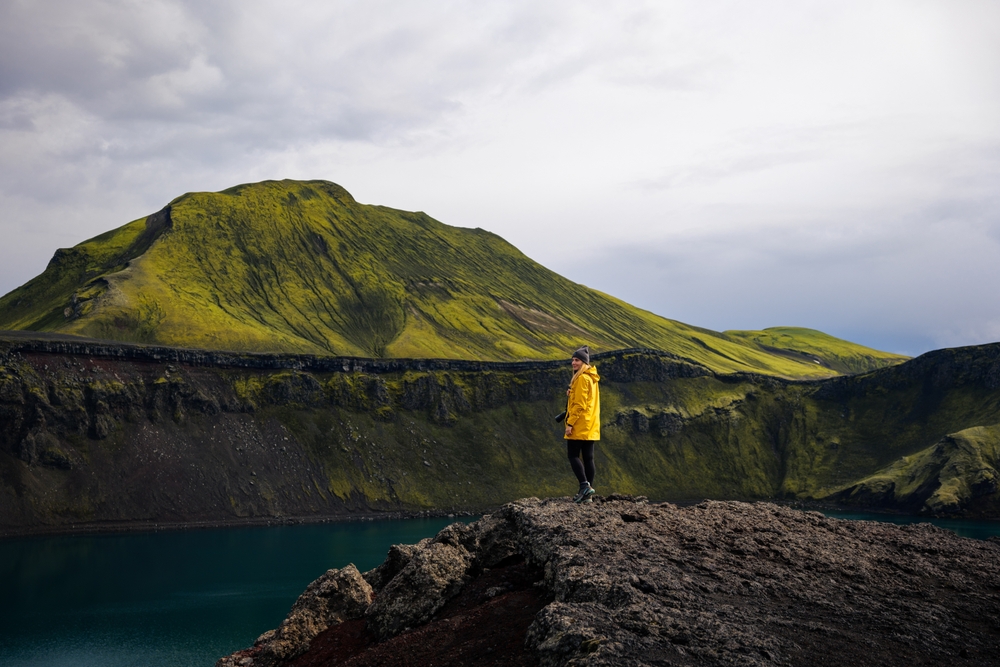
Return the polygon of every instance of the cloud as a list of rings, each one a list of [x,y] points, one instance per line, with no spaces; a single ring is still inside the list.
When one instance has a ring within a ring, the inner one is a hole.
[[[718,230],[692,230],[645,243],[619,245],[594,251],[583,260],[561,267],[570,278],[601,288],[644,308],[715,329],[755,329],[781,325],[807,326],[868,345],[915,355],[932,348],[997,341],[1000,302],[987,296],[1000,281],[1000,241],[996,233],[1000,221],[995,202],[977,209],[965,201],[953,206],[937,206],[876,225],[853,223],[847,216],[810,224]]]
[[[494,230],[546,265],[670,317],[718,328],[815,322],[899,349],[984,339],[997,329],[991,308],[966,298],[973,281],[994,280],[992,252],[1000,235],[996,186],[1000,165],[1000,8],[989,2],[688,2],[474,2],[462,0],[335,2],[56,0],[0,3],[0,224],[9,243],[0,250],[0,293],[40,272],[53,251],[150,213],[186,190],[215,190],[266,178],[327,178],[341,183],[362,201],[426,211],[446,223]],[[648,284],[685,284],[669,299]],[[596,270],[581,272],[577,261],[595,250]]]
[[[9,112],[5,130],[11,140],[37,144],[34,155],[62,161],[69,149],[78,159],[91,160],[112,151],[119,162],[192,157],[205,163],[228,164],[255,154],[326,142],[357,141],[393,144],[405,140],[408,133],[440,124],[464,108],[463,99],[482,86],[495,86],[502,73],[552,39],[553,27],[537,26],[537,17],[516,6],[509,13],[466,7],[455,13],[451,2],[427,3],[420,6],[384,2],[300,3],[127,3],[94,1],[43,7],[29,3],[5,3],[0,95]],[[72,128],[82,119],[92,123],[84,143],[49,135],[53,126]]]

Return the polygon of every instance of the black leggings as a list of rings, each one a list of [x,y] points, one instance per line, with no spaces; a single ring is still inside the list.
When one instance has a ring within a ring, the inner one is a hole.
[[[593,485],[595,473],[594,453],[595,441],[579,440],[566,440],[567,444],[567,453],[572,469],[582,486],[586,481]]]

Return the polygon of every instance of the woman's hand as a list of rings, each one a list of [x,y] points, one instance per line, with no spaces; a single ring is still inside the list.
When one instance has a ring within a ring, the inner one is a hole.
[[[566,426],[565,432],[565,436],[569,437],[570,436],[572,435],[573,431],[573,427],[571,426]]]

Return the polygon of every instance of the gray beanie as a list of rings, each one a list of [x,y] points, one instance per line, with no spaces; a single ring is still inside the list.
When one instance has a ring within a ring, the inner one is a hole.
[[[586,364],[589,364],[589,347],[585,345],[576,350],[571,357],[579,359]]]

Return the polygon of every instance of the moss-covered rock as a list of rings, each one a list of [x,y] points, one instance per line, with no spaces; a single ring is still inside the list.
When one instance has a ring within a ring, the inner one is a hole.
[[[902,457],[885,468],[832,496],[847,503],[897,508],[902,510],[927,512],[935,514],[979,513],[995,513],[1000,509],[998,491],[1000,479],[1000,425],[972,427],[946,436],[932,446],[911,455]]]

